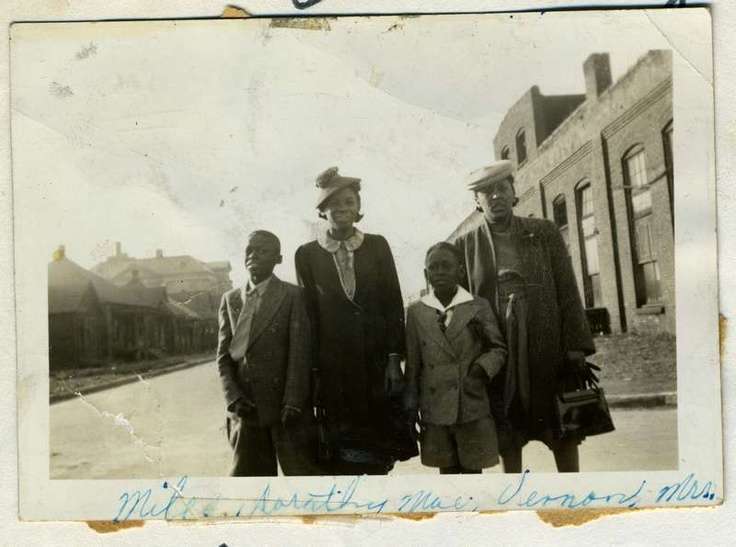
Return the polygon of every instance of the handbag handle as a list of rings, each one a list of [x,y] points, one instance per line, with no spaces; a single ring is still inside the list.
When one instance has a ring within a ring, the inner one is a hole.
[[[586,361],[582,370],[579,367],[570,373],[575,379],[576,386],[574,389],[580,390],[589,389],[597,391],[600,391],[598,376],[592,371],[599,371],[602,369],[593,363]]]
[[[599,377],[592,371],[596,371],[600,372],[601,368],[593,363],[586,361],[585,363],[586,373],[585,382],[589,388],[596,391],[600,391],[599,382]]]

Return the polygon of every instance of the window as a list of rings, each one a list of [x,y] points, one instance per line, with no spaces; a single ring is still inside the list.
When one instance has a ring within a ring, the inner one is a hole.
[[[673,142],[673,124],[671,120],[663,131],[663,141],[665,162],[669,194],[671,213],[672,222],[674,226],[674,171],[672,150]]]
[[[527,151],[526,144],[525,133],[524,129],[520,129],[516,136],[516,141],[517,161],[518,165],[522,165],[526,161],[527,157]]]
[[[506,146],[502,149],[501,154],[501,159],[504,160],[508,160],[510,156],[510,151],[508,146]]]
[[[558,228],[566,246],[569,250],[569,234],[566,203],[565,196],[561,194],[553,200],[553,219]]]
[[[632,243],[632,254],[636,292],[637,307],[661,302],[661,280],[656,251],[657,247],[652,230],[652,220],[651,195],[646,176],[646,160],[644,148],[638,145],[631,149],[623,158],[624,181],[626,190],[630,232]]]
[[[597,241],[598,233],[596,226],[592,189],[589,183],[585,182],[578,185],[577,194],[578,227],[581,244],[581,254],[583,265],[583,279],[584,299],[586,308],[602,307],[602,301],[600,278],[600,273]]]
[[[644,149],[641,147],[636,147],[624,158],[625,184],[629,193],[634,214],[637,216],[645,215],[651,213],[651,196],[646,175],[646,163]]]

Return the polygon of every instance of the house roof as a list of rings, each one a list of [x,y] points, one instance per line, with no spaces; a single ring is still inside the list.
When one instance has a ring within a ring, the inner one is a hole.
[[[75,311],[80,307],[83,297],[89,288],[93,289],[99,301],[103,303],[151,307],[146,298],[139,297],[135,292],[125,288],[116,286],[102,277],[80,266],[66,257],[62,257],[49,263],[48,268],[49,302],[49,313],[57,313]]]
[[[178,256],[152,257],[148,258],[110,257],[104,262],[94,266],[92,270],[108,279],[112,279],[129,269],[135,269],[156,275],[167,276],[186,274],[207,274],[215,276],[214,271],[205,263],[188,255],[180,255]]]
[[[71,286],[49,286],[48,301],[48,311],[50,314],[71,313],[80,310],[82,303],[87,292],[93,290],[89,282],[85,285]]]
[[[193,293],[185,293],[174,296],[177,302],[196,312],[198,316],[203,318],[210,317],[216,317],[219,303],[219,299],[214,296],[211,292],[204,291]]]
[[[145,305],[152,307],[158,307],[162,304],[166,303],[168,299],[165,287],[146,287],[138,278],[134,278],[125,285],[124,288],[136,295],[137,298]]]
[[[109,257],[103,262],[92,267],[91,271],[100,275],[107,279],[111,279],[118,276],[122,272],[127,269],[129,265],[135,261],[135,259],[130,258],[126,255],[124,256],[115,256]]]
[[[183,304],[172,300],[169,300],[166,305],[167,309],[173,314],[178,316],[196,319],[200,318],[200,315]]]
[[[183,273],[213,273],[211,269],[204,263],[188,255],[179,255],[181,256],[160,257],[136,259],[137,264],[149,270],[162,275],[169,275]]]
[[[214,261],[212,262],[207,262],[206,264],[211,270],[215,271],[220,270],[231,271],[231,265],[229,261]]]

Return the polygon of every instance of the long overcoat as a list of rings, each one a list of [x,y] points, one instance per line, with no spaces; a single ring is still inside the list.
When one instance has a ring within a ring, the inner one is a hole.
[[[375,447],[379,450],[391,435],[391,408],[384,389],[384,377],[389,353],[404,354],[405,341],[404,310],[398,278],[392,254],[387,242],[381,235],[365,234],[363,242],[354,252],[355,292],[353,299],[348,298],[341,285],[333,255],[314,241],[303,245],[297,250],[295,258],[298,280],[305,290],[308,311],[313,332],[313,351],[318,369],[320,405],[326,408],[329,415],[349,428],[347,432],[356,448],[370,450]]]
[[[530,375],[530,408],[527,422],[531,438],[540,437],[544,431],[555,430],[554,397],[565,362],[564,357],[567,351],[578,350],[588,355],[594,353],[595,349],[578,290],[569,254],[557,227],[551,221],[513,216],[511,224],[511,239],[519,254],[521,274],[527,282],[528,322],[528,359]],[[472,294],[486,298],[501,319],[497,292],[495,256],[489,228],[482,214],[476,213],[469,223],[467,230],[451,239],[463,253],[467,277],[464,284]]]

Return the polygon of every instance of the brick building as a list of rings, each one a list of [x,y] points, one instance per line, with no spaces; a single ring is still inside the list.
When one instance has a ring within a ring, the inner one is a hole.
[[[612,81],[608,53],[591,54],[583,65],[585,94],[544,96],[535,85],[509,109],[494,138],[494,157],[510,159],[516,167],[517,215],[548,218],[557,224],[567,244],[590,321],[595,331],[621,331],[675,332],[673,171],[672,154],[673,117],[672,96],[672,64],[670,51],[654,50],[643,56],[616,82]],[[464,221],[455,232],[463,231]]]

